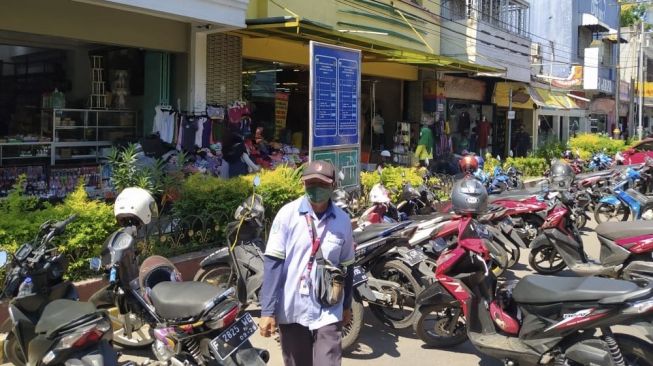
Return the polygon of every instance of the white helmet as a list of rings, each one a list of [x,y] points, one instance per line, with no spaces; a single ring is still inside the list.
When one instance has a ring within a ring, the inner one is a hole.
[[[372,188],[370,192],[370,202],[372,203],[376,203],[385,204],[390,203],[390,199],[389,194],[387,190],[382,184],[378,183],[372,187]]]
[[[120,226],[139,225],[146,225],[150,223],[152,219],[158,217],[158,208],[155,200],[147,190],[137,187],[125,188],[117,197],[114,205],[114,214]]]
[[[384,150],[379,154],[383,157],[391,157],[391,155],[390,151],[386,150]]]

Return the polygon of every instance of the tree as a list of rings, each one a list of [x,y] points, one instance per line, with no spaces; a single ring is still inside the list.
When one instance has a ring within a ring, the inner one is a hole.
[[[645,21],[646,15],[649,5],[642,4],[636,5],[631,4],[622,6],[620,22],[622,27],[626,27],[636,25],[640,23],[641,21]],[[651,27],[651,25],[647,23],[647,29]]]

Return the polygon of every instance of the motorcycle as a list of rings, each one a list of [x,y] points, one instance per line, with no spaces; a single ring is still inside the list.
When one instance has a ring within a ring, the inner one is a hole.
[[[591,171],[597,171],[609,169],[613,166],[613,159],[604,153],[596,153],[591,159],[587,168]]]
[[[111,322],[107,313],[98,309],[91,303],[77,301],[79,297],[76,289],[72,282],[63,279],[68,263],[63,254],[58,253],[52,242],[55,237],[64,233],[66,227],[76,216],[72,216],[61,222],[48,221],[41,226],[37,238],[31,243],[24,244],[15,252],[7,266],[7,252],[0,252],[0,266],[6,266],[6,276],[2,292],[2,298],[11,300],[9,304],[9,333],[3,344],[4,354],[13,365],[117,365],[118,356],[110,344],[113,332]],[[25,290],[31,284],[31,290]]]
[[[417,334],[427,345],[437,347],[450,347],[468,340],[482,353],[503,361],[505,365],[543,364],[550,365],[635,365],[642,361],[648,363],[653,357],[653,347],[649,342],[653,341],[653,286],[640,287],[633,282],[592,277],[588,278],[561,278],[533,275],[520,280],[497,285],[497,281],[488,268],[489,253],[484,241],[476,232],[476,223],[472,217],[467,217],[460,222],[459,239],[456,245],[449,247],[439,260],[436,272],[437,281],[417,296],[420,316],[414,327]],[[648,342],[629,335],[612,333],[612,326],[637,325],[646,331]]]
[[[401,328],[410,327],[413,320],[411,310],[407,314],[403,310],[405,293],[415,293],[429,283],[433,276],[432,267],[425,264],[427,257],[421,257],[407,246],[407,235],[412,236],[414,229],[406,230],[410,222],[377,226],[369,225],[354,232],[354,239],[357,244],[357,254],[360,248],[366,248],[369,240],[384,247],[383,252],[375,252],[375,256],[366,257],[365,262],[370,269],[368,276],[377,297],[381,295],[382,299],[369,306],[378,319],[392,327]],[[227,286],[235,288],[240,302],[244,305],[258,302],[264,274],[264,244],[262,238],[264,212],[262,198],[256,194],[245,200],[236,213],[236,220],[228,224],[227,231],[230,245],[220,249],[206,257],[200,264],[200,268],[193,277],[195,281],[205,282],[215,286]],[[352,323],[343,327],[342,350],[349,351],[355,345],[362,325],[362,303],[354,301]],[[355,285],[354,300],[363,297]],[[394,232],[403,230],[402,235],[388,236]],[[368,291],[366,299],[371,302]],[[400,309],[391,309],[396,305]]]
[[[627,221],[630,216],[635,220],[643,219],[648,220],[653,220],[653,198],[647,196],[643,194],[638,190],[634,188],[625,188],[629,186],[634,187],[642,186],[642,180],[649,180],[652,176],[646,172],[653,166],[653,161],[649,161],[639,170],[628,168],[622,176],[622,180],[609,189],[612,194],[601,198],[595,210],[595,220],[599,223],[611,221]]]
[[[647,243],[653,236],[653,223],[645,221],[638,221],[625,226],[621,223],[607,223],[599,224],[595,229],[601,245],[601,255],[598,263],[589,259],[584,251],[582,238],[574,224],[574,214],[570,211],[569,204],[574,198],[565,193],[561,195],[559,201],[550,211],[546,221],[542,226],[543,234],[533,242],[529,264],[540,274],[554,274],[567,267],[579,276],[587,276],[596,275],[619,278],[630,279],[637,277],[653,279],[653,264],[651,257],[653,246],[648,247]],[[549,266],[544,266],[544,262],[548,262]]]
[[[235,292],[232,288],[222,291],[214,286],[200,282],[182,282],[169,274],[159,274],[161,281],[152,288],[144,286],[144,276],[149,275],[153,269],[162,266],[175,267],[164,258],[157,256],[146,258],[139,270],[136,249],[136,226],[128,226],[118,230],[109,237],[104,246],[101,258],[94,258],[92,262],[93,269],[98,270],[104,268],[108,275],[109,285],[101,289],[91,297],[92,301],[101,306],[116,306],[122,315],[136,317],[142,322],[148,325],[153,335],[152,352],[158,361],[177,365],[214,363],[220,365],[265,365],[270,357],[266,350],[254,348],[248,340],[256,331],[257,327],[249,312],[239,317],[241,307],[239,301],[231,299]]]

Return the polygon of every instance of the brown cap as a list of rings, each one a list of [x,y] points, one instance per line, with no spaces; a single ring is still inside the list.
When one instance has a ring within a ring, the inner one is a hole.
[[[330,184],[334,183],[335,177],[335,170],[334,166],[330,162],[321,160],[316,160],[318,161],[313,161],[305,166],[302,177],[303,182],[304,181],[312,179],[318,179]]]

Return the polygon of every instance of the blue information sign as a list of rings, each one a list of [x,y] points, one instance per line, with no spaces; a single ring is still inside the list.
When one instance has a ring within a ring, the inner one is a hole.
[[[360,51],[334,46],[311,42],[311,149],[333,148],[340,146],[359,145],[359,120],[360,64],[361,56]]]

